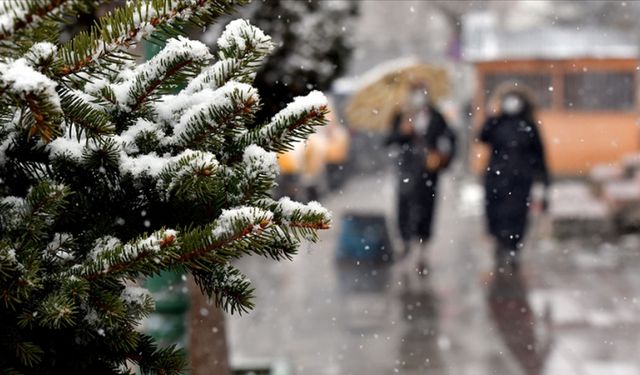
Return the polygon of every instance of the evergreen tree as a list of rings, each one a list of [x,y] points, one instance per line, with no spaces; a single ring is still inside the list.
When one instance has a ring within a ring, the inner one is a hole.
[[[249,6],[239,9],[238,14],[247,19],[272,37],[276,46],[275,51],[269,55],[265,62],[258,71],[254,85],[262,96],[264,106],[258,114],[258,118],[268,118],[286,105],[293,97],[301,95],[311,89],[325,90],[329,89],[333,81],[346,70],[353,48],[351,41],[353,21],[358,12],[359,6],[357,0],[308,0],[302,1],[280,0],[254,0]],[[208,30],[204,40],[214,42],[222,30],[215,25]]]
[[[274,46],[269,37],[245,20],[229,22],[219,40],[215,56],[205,45],[180,35],[186,24],[204,27],[238,3],[226,0],[159,0],[133,1],[100,18],[92,28],[59,46],[60,20],[84,10],[95,1],[33,0],[0,3],[0,354],[0,374],[130,374],[129,365],[138,365],[143,373],[179,374],[185,366],[184,354],[172,347],[159,349],[150,337],[135,330],[141,319],[154,309],[154,301],[135,281],[168,269],[191,273],[203,292],[229,313],[245,312],[252,307],[252,285],[230,262],[245,255],[258,255],[281,260],[293,256],[301,240],[316,240],[316,230],[329,228],[330,214],[316,202],[304,205],[285,198],[277,201],[269,197],[277,172],[275,152],[284,151],[325,123],[326,100],[318,91],[299,97],[265,123],[256,123],[255,116],[262,106],[258,92],[252,85],[257,70]],[[131,51],[140,40],[157,38],[167,42],[160,54],[139,65]]]

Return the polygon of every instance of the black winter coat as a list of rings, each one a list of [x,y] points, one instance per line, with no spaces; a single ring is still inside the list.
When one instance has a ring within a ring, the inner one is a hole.
[[[485,200],[489,231],[503,246],[516,250],[524,237],[529,207],[529,200],[532,183],[536,180],[542,181],[545,185],[549,185],[549,177],[544,154],[544,149],[537,126],[531,117],[524,115],[510,116],[506,114],[487,119],[483,127],[479,139],[490,147],[491,151],[489,163],[485,175]]]
[[[426,241],[431,237],[432,219],[434,210],[438,176],[438,172],[428,172],[425,165],[427,153],[431,150],[441,150],[443,141],[449,144],[449,157],[454,158],[456,136],[443,117],[435,108],[429,106],[429,122],[426,133],[422,135],[415,133],[409,135],[401,134],[400,129],[403,119],[403,114],[398,113],[394,118],[391,130],[386,140],[386,145],[396,144],[400,146],[400,153],[398,163],[398,193],[397,220],[401,236],[404,241],[417,237]]]

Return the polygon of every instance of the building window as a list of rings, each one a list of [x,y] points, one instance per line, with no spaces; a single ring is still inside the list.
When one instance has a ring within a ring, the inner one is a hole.
[[[552,97],[553,93],[552,84],[552,78],[550,74],[542,73],[517,73],[490,73],[485,75],[484,80],[484,86],[485,104],[488,104],[496,90],[499,86],[505,83],[514,83],[514,86],[521,87],[532,93],[535,106],[539,108],[550,108],[552,104]]]
[[[566,109],[581,110],[631,110],[635,108],[635,85],[634,74],[631,72],[585,72],[583,73],[567,73],[564,78],[564,104]]]

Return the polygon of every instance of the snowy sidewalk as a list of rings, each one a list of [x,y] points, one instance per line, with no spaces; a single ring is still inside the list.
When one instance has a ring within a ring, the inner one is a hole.
[[[623,241],[623,247],[601,245],[589,248],[577,242],[559,244],[548,240],[532,240],[524,255],[523,283],[499,283],[492,273],[491,242],[484,236],[479,188],[468,182],[458,183],[450,176],[442,181],[434,242],[429,255],[432,273],[423,280],[409,275],[397,265],[387,268],[373,269],[361,265],[339,266],[334,259],[342,213],[353,210],[386,213],[392,226],[394,197],[391,175],[381,173],[352,180],[343,191],[325,199],[323,203],[333,211],[335,227],[323,235],[320,243],[302,249],[293,262],[277,263],[255,257],[243,260],[238,266],[254,281],[257,292],[256,309],[248,315],[230,318],[230,344],[234,360],[263,358],[288,360],[297,375],[423,374],[506,375],[529,374],[567,375],[598,374],[640,374],[640,362],[635,354],[640,348],[640,315],[635,297],[640,291],[640,260],[636,238],[630,237]]]

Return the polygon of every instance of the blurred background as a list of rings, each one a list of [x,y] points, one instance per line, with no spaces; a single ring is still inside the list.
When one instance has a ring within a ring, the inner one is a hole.
[[[292,262],[278,263],[256,258],[242,260],[238,265],[256,284],[256,309],[245,316],[227,317],[228,352],[237,373],[308,374],[492,374],[623,375],[640,374],[640,256],[640,131],[638,127],[638,49],[640,45],[640,3],[628,1],[375,1],[256,1],[239,14],[253,20],[282,44],[258,80],[263,97],[273,94],[272,112],[283,106],[290,97],[318,88],[330,95],[332,111],[329,125],[290,153],[279,156],[282,172],[277,195],[290,195],[302,200],[318,200],[333,211],[334,225],[316,245],[306,245]],[[519,276],[506,279],[495,273],[492,240],[485,232],[483,175],[487,151],[476,141],[480,126],[492,112],[491,97],[503,82],[516,82],[532,94],[537,107],[536,115],[552,178],[547,212],[533,202]],[[458,136],[457,159],[440,177],[432,243],[428,250],[429,275],[418,278],[393,258],[401,251],[396,220],[396,193],[401,183],[395,176],[398,150],[383,146],[395,112],[406,102],[409,83],[418,79],[427,82],[434,103]],[[220,28],[207,30],[204,39],[214,41]]]

